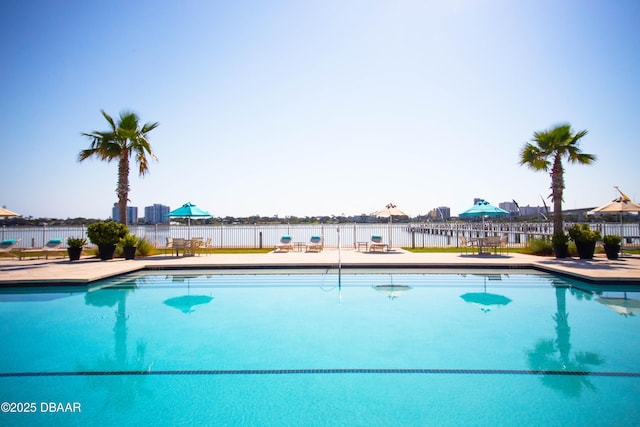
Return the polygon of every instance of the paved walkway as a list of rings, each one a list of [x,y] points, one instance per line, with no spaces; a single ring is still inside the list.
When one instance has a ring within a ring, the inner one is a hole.
[[[188,257],[156,256],[131,260],[117,259],[109,261],[88,258],[72,262],[65,259],[29,259],[23,260],[0,258],[0,286],[32,284],[71,284],[84,285],[97,280],[147,268],[153,269],[198,268],[268,268],[272,267],[289,268],[336,268],[339,262],[343,268],[371,267],[460,268],[532,268],[600,283],[621,283],[640,284],[640,256],[624,257],[615,261],[607,260],[604,255],[598,255],[592,260],[566,259],[560,260],[550,257],[542,257],[519,254],[495,255],[469,255],[453,253],[412,253],[399,249],[393,251],[376,253],[360,252],[349,249],[326,249],[319,253],[303,253],[299,252],[256,254],[219,254]]]

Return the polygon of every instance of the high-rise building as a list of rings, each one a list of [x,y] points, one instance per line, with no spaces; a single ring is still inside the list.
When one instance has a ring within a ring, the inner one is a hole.
[[[451,214],[450,207],[441,206],[434,209],[434,218],[437,219],[442,220],[446,220],[450,218]]]
[[[517,214],[519,210],[519,208],[517,204],[513,201],[511,202],[505,202],[499,203],[498,207],[507,211],[511,213],[512,214]]]
[[[127,224],[138,224],[138,208],[133,206],[127,206]],[[112,220],[119,223],[120,219],[119,208],[115,202],[112,211]]]
[[[144,216],[145,220],[145,224],[168,224],[170,219],[167,215],[170,211],[170,207],[160,204],[153,204],[155,205],[145,207],[145,214]]]

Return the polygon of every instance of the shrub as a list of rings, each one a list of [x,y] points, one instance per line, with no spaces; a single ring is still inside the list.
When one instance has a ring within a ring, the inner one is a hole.
[[[565,233],[561,232],[558,232],[553,234],[551,241],[552,245],[559,245],[568,244],[569,238]]]
[[[131,234],[126,235],[120,239],[119,244],[123,247],[134,247],[138,245],[139,240],[136,236]]]
[[[527,241],[527,252],[534,255],[553,255],[553,248],[551,243],[548,238],[543,237],[541,238],[533,238]]]
[[[137,253],[141,256],[146,256],[150,255],[153,251],[154,249],[152,244],[145,238],[147,237],[141,237],[143,238],[138,238]]]
[[[603,243],[606,245],[618,245],[620,244],[622,240],[621,236],[615,235],[605,235],[602,239]]]
[[[125,225],[112,221],[107,222],[99,222],[88,225],[87,230],[87,234],[92,243],[96,245],[103,245],[116,244],[125,236],[130,232]]]
[[[600,230],[592,230],[588,224],[584,224],[580,225],[575,223],[569,230],[569,235],[571,239],[575,242],[595,242],[601,239]]]
[[[67,246],[74,248],[72,247],[80,248],[86,245],[88,241],[84,238],[76,237],[69,237],[67,240]]]

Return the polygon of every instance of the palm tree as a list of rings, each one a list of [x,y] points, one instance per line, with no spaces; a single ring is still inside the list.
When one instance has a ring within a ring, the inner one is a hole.
[[[534,133],[531,142],[525,144],[520,153],[520,165],[526,165],[536,171],[550,171],[551,181],[551,195],[554,205],[553,220],[554,234],[563,234],[563,224],[562,207],[564,184],[564,170],[562,162],[564,157],[569,163],[590,164],[597,160],[595,155],[581,152],[578,146],[580,139],[586,135],[588,131],[584,130],[574,133],[570,124],[561,124],[551,129]]]
[[[147,155],[153,159],[157,160],[150,145],[147,134],[158,126],[157,122],[151,122],[141,125],[139,117],[135,113],[128,111],[121,112],[118,124],[104,110],[100,111],[112,129],[103,132],[97,131],[81,134],[91,139],[90,147],[80,152],[78,160],[82,161],[90,157],[95,156],[108,162],[118,160],[118,180],[116,192],[118,196],[119,219],[121,223],[127,224],[127,206],[129,189],[129,179],[130,159],[134,154],[139,167],[139,175],[144,176],[148,171],[148,162]]]

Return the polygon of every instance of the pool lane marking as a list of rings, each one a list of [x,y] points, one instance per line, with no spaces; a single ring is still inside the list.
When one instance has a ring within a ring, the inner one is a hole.
[[[452,374],[475,375],[528,375],[581,376],[614,377],[640,377],[640,372],[600,372],[578,371],[548,370],[512,370],[490,369],[384,369],[273,369],[251,370],[244,369],[236,370],[141,370],[115,371],[86,371],[26,372],[0,373],[0,377],[6,378],[10,377],[71,376],[120,376],[169,375],[288,375],[311,374]]]

